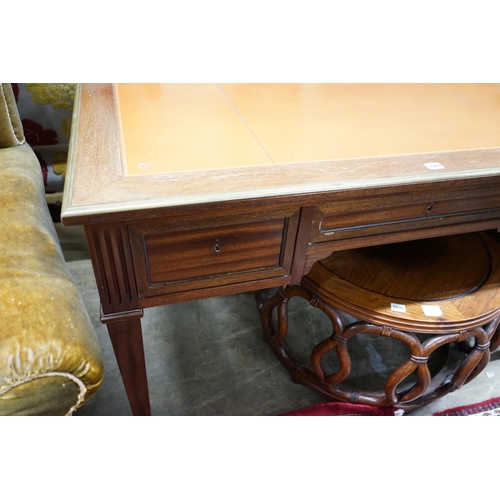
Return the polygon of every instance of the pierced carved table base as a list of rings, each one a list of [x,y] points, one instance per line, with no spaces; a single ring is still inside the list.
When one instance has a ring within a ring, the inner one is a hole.
[[[278,293],[266,300],[261,293],[256,296],[261,316],[265,339],[284,366],[289,370],[294,381],[309,386],[331,399],[375,406],[392,406],[409,410],[422,406],[459,388],[471,381],[485,368],[490,359],[490,354],[500,346],[500,315],[485,325],[454,333],[428,334],[426,340],[421,342],[416,334],[382,325],[361,321],[344,325],[340,312],[300,285],[278,289]],[[351,372],[353,362],[347,348],[348,341],[359,334],[370,334],[399,340],[408,346],[410,354],[404,362],[394,369],[387,379],[383,391],[361,391],[342,384]],[[310,368],[295,355],[285,341],[288,330],[288,302],[293,297],[300,297],[323,312],[330,319],[333,329],[332,335],[315,346],[310,355]],[[462,353],[459,361],[453,361],[451,355],[438,373],[432,376],[428,364],[429,357],[437,348],[447,346]],[[335,373],[326,373],[323,367],[323,357],[331,351],[335,351],[340,366]],[[417,376],[417,382],[403,389],[404,382],[414,371]],[[473,347],[467,348],[471,343],[474,338]]]

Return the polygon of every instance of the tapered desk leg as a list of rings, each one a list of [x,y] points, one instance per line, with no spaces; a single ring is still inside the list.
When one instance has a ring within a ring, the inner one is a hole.
[[[138,297],[127,226],[123,224],[110,223],[85,226],[85,231],[101,303],[101,322],[107,325],[108,331],[132,411],[134,415],[151,415],[141,324],[143,312],[138,303]]]
[[[133,415],[138,416],[147,416],[151,415],[147,375],[143,344],[141,323],[142,311],[140,311],[140,315],[131,316],[126,319],[115,320],[111,320],[104,318],[100,319],[107,325],[108,331],[125,388]]]

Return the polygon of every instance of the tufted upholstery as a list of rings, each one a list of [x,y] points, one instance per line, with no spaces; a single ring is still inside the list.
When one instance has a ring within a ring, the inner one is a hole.
[[[80,294],[65,263],[45,199],[43,178],[38,159],[25,139],[11,84],[0,84],[0,415],[61,415],[70,414],[87,400],[98,388],[103,378],[103,366],[100,348]]]

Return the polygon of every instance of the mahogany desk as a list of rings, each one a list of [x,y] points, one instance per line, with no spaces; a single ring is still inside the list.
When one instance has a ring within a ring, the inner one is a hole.
[[[314,263],[337,250],[500,227],[500,84],[441,84],[258,84],[81,84],[76,98],[62,216],[64,225],[84,225],[102,306],[102,321],[106,323],[134,415],[150,415],[150,408],[141,329],[142,309],[158,305],[286,285],[300,281]]]

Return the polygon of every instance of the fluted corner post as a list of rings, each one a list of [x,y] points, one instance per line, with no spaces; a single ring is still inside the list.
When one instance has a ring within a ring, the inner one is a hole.
[[[127,227],[123,224],[98,224],[85,227],[86,235],[101,303],[101,322],[106,324],[133,415],[150,415],[151,413],[141,322],[143,311],[139,306],[133,265]]]

